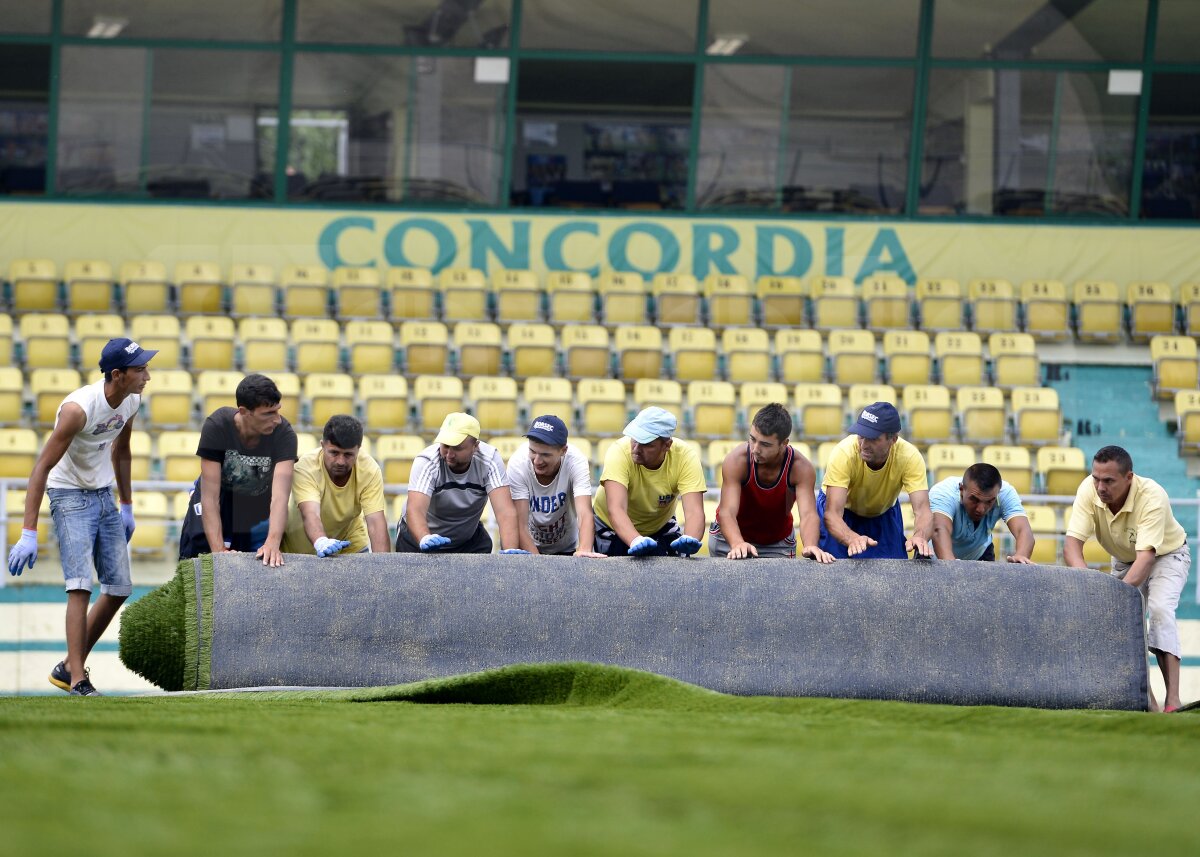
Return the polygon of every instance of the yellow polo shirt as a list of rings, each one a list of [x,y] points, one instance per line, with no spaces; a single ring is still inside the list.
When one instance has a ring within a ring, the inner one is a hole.
[[[684,494],[697,492],[704,493],[707,489],[699,454],[688,444],[676,439],[668,450],[664,461],[656,471],[633,463],[629,437],[623,437],[611,445],[606,455],[600,479],[601,483],[595,492],[593,502],[594,513],[606,524],[612,525],[608,513],[604,482],[611,480],[624,485],[628,492],[628,516],[640,535],[652,535],[665,526],[674,514],[678,498]]]
[[[849,489],[845,507],[857,515],[865,517],[877,517],[895,505],[901,492],[928,491],[927,471],[924,460],[917,448],[903,438],[898,438],[892,447],[884,467],[879,470],[870,469],[861,458],[858,448],[859,436],[851,434],[838,443],[831,455],[823,479],[823,488],[840,487]]]
[[[1167,492],[1152,479],[1134,474],[1126,501],[1115,515],[1097,496],[1092,477],[1085,478],[1077,491],[1066,534],[1083,542],[1093,537],[1113,558],[1126,563],[1135,562],[1137,551],[1152,550],[1159,555],[1170,553],[1180,548],[1186,541],[1186,532],[1173,516]]]
[[[322,524],[328,537],[352,542],[342,554],[359,552],[370,544],[363,516],[384,511],[383,478],[381,468],[370,456],[360,452],[347,484],[340,487],[334,484],[322,463],[323,450],[319,447],[300,456],[295,466],[288,524],[282,544],[282,551],[290,553],[314,554],[314,549],[305,532],[297,504],[309,501],[318,502]]]

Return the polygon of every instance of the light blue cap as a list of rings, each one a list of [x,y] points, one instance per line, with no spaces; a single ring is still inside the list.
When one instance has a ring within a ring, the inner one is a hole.
[[[677,419],[673,414],[660,407],[648,407],[640,412],[624,429],[623,434],[642,444],[652,443],[659,438],[672,437],[677,427]]]

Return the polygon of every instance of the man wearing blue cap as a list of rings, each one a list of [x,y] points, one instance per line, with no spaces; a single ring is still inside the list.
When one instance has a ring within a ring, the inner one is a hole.
[[[594,502],[596,550],[609,556],[690,556],[700,549],[705,524],[703,501],[706,485],[698,453],[687,443],[675,443],[673,435],[678,423],[674,415],[660,407],[650,407],[641,411],[624,429],[624,437],[612,444],[606,456]],[[674,515],[676,504],[681,498],[684,512],[684,530],[680,530]]]
[[[103,349],[99,363],[104,379],[70,393],[58,409],[55,425],[29,477],[22,534],[7,556],[10,573],[20,575],[26,565],[33,567],[38,555],[38,521],[41,502],[47,492],[58,541],[67,597],[66,630],[67,658],[56,665],[50,673],[50,683],[77,696],[100,695],[92,684],[85,663],[88,655],[132,590],[127,544],[135,528],[132,504],[130,435],[143,390],[150,377],[147,364],[157,351],[147,350],[128,338],[111,339]],[[100,579],[101,595],[89,610],[93,573]],[[115,480],[120,506],[114,502],[112,489]]]
[[[865,407],[850,430],[851,434],[837,445],[825,470],[822,489],[817,498],[817,509],[821,522],[820,547],[836,557],[881,558],[906,558],[911,551],[922,557],[932,557],[931,540],[932,525],[926,467],[920,452],[909,442],[899,437],[901,422],[896,408],[888,402],[875,402]],[[915,516],[915,528],[911,538],[906,539],[898,497],[906,491]]]
[[[517,515],[520,547],[534,554],[603,557],[593,551],[594,523],[591,503],[593,494],[589,460],[577,448],[568,444],[568,431],[564,422],[556,415],[541,415],[532,421],[526,434],[527,443],[516,449],[508,462],[506,477]]]

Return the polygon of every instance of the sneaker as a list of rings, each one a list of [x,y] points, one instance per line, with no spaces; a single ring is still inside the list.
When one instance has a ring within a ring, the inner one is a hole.
[[[89,696],[98,696],[102,695],[91,683],[88,677],[84,677],[71,688],[70,695]]]
[[[52,670],[49,676],[50,683],[62,690],[69,692],[71,689],[70,674],[65,665],[65,661],[60,661]]]

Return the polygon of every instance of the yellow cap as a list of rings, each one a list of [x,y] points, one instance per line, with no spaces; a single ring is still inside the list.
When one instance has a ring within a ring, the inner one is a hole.
[[[466,413],[452,412],[445,417],[434,443],[450,446],[457,446],[469,437],[478,439],[480,434],[480,424],[476,418]]]

